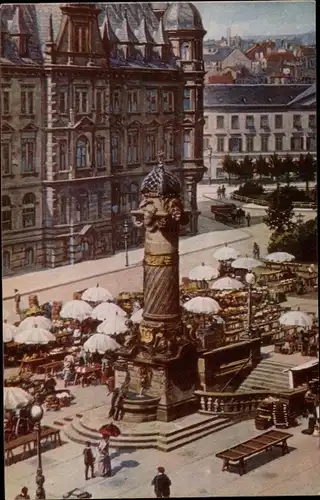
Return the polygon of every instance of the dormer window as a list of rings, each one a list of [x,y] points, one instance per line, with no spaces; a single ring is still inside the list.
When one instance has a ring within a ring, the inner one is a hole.
[[[88,52],[88,26],[85,24],[78,24],[74,26],[74,48],[75,52]]]
[[[27,35],[20,35],[19,38],[18,48],[19,54],[22,57],[26,57],[28,54],[28,42]]]
[[[181,52],[181,59],[184,60],[190,60],[191,58],[191,47],[189,42],[182,42],[181,47],[180,54]]]

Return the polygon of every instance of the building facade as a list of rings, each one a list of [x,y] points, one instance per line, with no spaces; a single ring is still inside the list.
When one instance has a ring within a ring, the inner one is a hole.
[[[202,43],[205,33],[199,13],[192,4],[76,4],[5,5],[1,7],[1,130],[3,267],[5,275],[36,268],[54,267],[104,257],[124,248],[124,227],[127,220],[129,227],[128,246],[138,246],[144,237],[131,222],[130,211],[138,206],[141,181],[156,162],[158,151],[164,150],[166,167],[172,169],[181,179],[186,203],[191,213],[188,231],[194,235],[197,231],[198,212],[196,198],[196,186],[203,175],[203,93],[204,77]]]
[[[316,158],[316,107],[315,86],[297,85],[237,85],[209,85],[205,87],[204,96],[204,114],[205,118],[204,137],[204,154],[205,164],[208,168],[207,175],[213,179],[225,177],[221,164],[226,154],[240,161],[247,155],[254,159],[261,155],[268,158],[275,152],[280,156],[285,156],[289,153],[294,158],[298,158],[301,152],[305,154],[309,152]]]

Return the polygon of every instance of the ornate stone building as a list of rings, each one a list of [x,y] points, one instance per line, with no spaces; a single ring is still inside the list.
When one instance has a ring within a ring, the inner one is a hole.
[[[185,203],[191,212],[189,233],[197,233],[198,212],[196,198],[196,185],[203,176],[203,86],[204,76],[202,42],[205,33],[199,13],[191,3],[177,4],[78,4],[40,4],[2,5],[1,10],[1,134],[3,267],[6,274],[33,268],[54,267],[106,256],[124,248],[124,222],[129,224],[128,245],[137,247],[142,241],[142,231],[132,225],[130,214],[138,205],[141,181],[157,161],[157,151],[163,149],[166,167],[175,171],[182,184]]]

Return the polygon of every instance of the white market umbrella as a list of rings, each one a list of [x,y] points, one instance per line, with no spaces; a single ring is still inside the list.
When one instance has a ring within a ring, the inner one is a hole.
[[[87,289],[82,295],[82,300],[90,302],[105,302],[112,301],[113,297],[110,292],[106,289],[97,285],[96,287],[92,287]]]
[[[209,281],[213,279],[216,279],[219,275],[219,271],[215,268],[208,266],[203,263],[201,263],[203,264],[194,268],[190,271],[188,276],[190,280],[199,281]]]
[[[191,299],[186,302],[183,306],[187,311],[198,314],[215,314],[219,312],[220,308],[219,304],[215,300],[208,297],[202,297],[198,296]]]
[[[275,252],[268,255],[267,254],[266,260],[270,262],[278,262],[276,263],[290,262],[294,260],[295,260],[295,256],[289,253],[285,252]]]
[[[117,315],[121,317],[126,317],[127,315],[125,311],[117,305],[113,303],[111,303],[105,302],[100,304],[93,309],[90,315],[94,319],[96,319],[102,321],[113,317]]]
[[[238,251],[231,247],[230,247],[226,244],[225,246],[218,249],[213,255],[215,259],[219,261],[223,261],[234,260],[238,258],[240,254]]]
[[[26,318],[19,324],[18,329],[20,331],[36,327],[42,328],[46,330],[50,330],[52,326],[52,321],[49,319],[43,316],[31,316],[33,317],[28,317]]]
[[[20,323],[21,319],[19,315],[17,313],[13,312],[5,311],[3,309],[3,320],[6,321],[11,324]]]
[[[85,351],[93,353],[96,352],[103,354],[107,351],[114,351],[120,348],[120,346],[114,339],[107,335],[99,333],[93,335],[84,343],[83,347]]]
[[[241,257],[232,262],[231,266],[234,268],[239,269],[246,269],[249,271],[257,267],[264,266],[264,264],[258,260],[253,258],[247,257]]]
[[[141,308],[133,314],[131,315],[130,319],[133,323],[140,324],[143,319],[143,308]]]
[[[5,410],[13,410],[27,405],[33,401],[33,397],[24,390],[19,387],[4,387],[3,403]]]
[[[237,290],[241,289],[245,287],[245,285],[238,280],[228,277],[224,277],[219,279],[212,284],[211,289],[216,290]]]
[[[104,321],[97,327],[97,331],[104,334],[109,335],[125,333],[129,329],[127,324],[128,320],[128,319],[122,316],[116,315],[113,317],[111,317]]]
[[[18,328],[13,325],[3,322],[3,342],[6,343],[13,341],[16,334],[17,334],[18,330]]]
[[[286,326],[296,326],[305,328],[309,328],[313,325],[312,317],[305,313],[301,311],[289,311],[281,316],[279,320],[280,324]]]
[[[41,344],[47,344],[56,340],[56,337],[52,333],[45,329],[34,326],[34,327],[27,329],[19,331],[15,337],[15,343],[34,345]]]
[[[91,314],[93,309],[88,303],[82,300],[71,300],[64,304],[60,312],[60,318],[66,318],[77,319],[81,321],[88,318]]]

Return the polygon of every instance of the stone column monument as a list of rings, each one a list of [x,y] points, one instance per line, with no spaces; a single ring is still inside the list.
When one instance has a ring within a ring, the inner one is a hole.
[[[137,331],[130,336],[121,353],[122,361],[122,371],[124,364],[130,377],[130,390],[138,394],[160,399],[157,411],[157,420],[168,421],[192,413],[196,410],[196,399],[193,394],[198,383],[197,354],[196,343],[189,335],[189,331],[184,328],[181,319],[181,311],[179,295],[179,227],[188,223],[188,214],[184,211],[181,195],[181,187],[179,179],[170,172],[165,170],[162,160],[163,153],[159,153],[159,163],[141,183],[141,201],[138,210],[132,211],[134,223],[139,227],[144,226],[146,230],[144,260],[144,308],[143,319]]]

